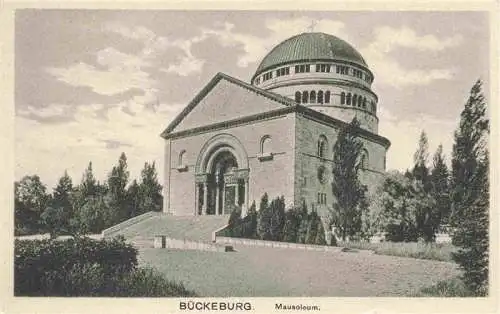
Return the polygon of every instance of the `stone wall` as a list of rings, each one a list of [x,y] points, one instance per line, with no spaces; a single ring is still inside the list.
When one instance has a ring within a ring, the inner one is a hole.
[[[165,153],[165,204],[164,211],[177,215],[195,215],[195,169],[200,152],[207,141],[220,134],[230,134],[240,142],[246,152],[249,166],[249,206],[254,199],[258,203],[263,193],[267,192],[271,198],[283,194],[287,200],[293,200],[294,186],[294,176],[295,118],[295,112],[284,116],[257,121],[217,131],[212,131],[185,137],[166,140]],[[273,159],[267,160],[260,160],[261,150],[261,139],[265,136],[271,136],[270,150]],[[183,158],[186,167],[179,171],[178,157],[181,151],[185,151]]]
[[[302,116],[298,115],[296,122],[296,139],[295,190],[295,203],[300,204],[301,200],[305,200],[310,210],[313,207],[318,210],[319,215],[324,217],[327,213],[327,210],[333,202],[333,197],[331,185],[332,179],[332,169],[333,147],[337,139],[338,134],[338,130],[329,126]],[[362,139],[364,147],[368,152],[368,169],[361,173],[361,181],[368,186],[369,190],[377,185],[383,174],[384,170],[384,160],[386,152],[385,148],[380,144],[371,141],[367,139]],[[317,155],[317,144],[321,134],[327,138],[327,142],[326,158],[319,158]],[[325,173],[326,179],[323,184],[318,177],[318,170],[320,166],[325,168]],[[318,204],[318,193],[322,193],[326,194],[326,204]]]

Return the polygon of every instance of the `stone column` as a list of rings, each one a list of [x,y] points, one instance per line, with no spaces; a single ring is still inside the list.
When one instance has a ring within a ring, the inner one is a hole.
[[[213,214],[218,215],[219,210],[220,188],[218,184],[217,185],[216,192],[216,196],[215,213]]]
[[[195,183],[195,216],[199,215],[199,184],[197,183]]]
[[[238,179],[237,182],[235,189],[235,198],[234,203],[237,207],[239,204],[238,204],[239,202],[239,187],[240,183]]]
[[[208,206],[207,207],[208,193],[208,185],[206,181],[204,182],[203,183],[203,199],[202,210],[202,214],[207,214]]]
[[[249,179],[247,178],[245,178],[244,193],[244,202],[242,208],[242,215],[243,217],[247,215],[248,208],[249,206],[248,202],[249,196]]]

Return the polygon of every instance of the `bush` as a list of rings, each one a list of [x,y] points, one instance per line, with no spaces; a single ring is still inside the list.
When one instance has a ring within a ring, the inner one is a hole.
[[[422,288],[419,292],[414,294],[413,296],[420,297],[473,297],[477,296],[472,291],[468,289],[462,281],[458,278],[454,278],[452,279],[438,282],[437,284],[429,287]]]
[[[83,272],[87,275],[96,272],[97,266],[105,280],[118,274],[130,272],[137,267],[137,251],[131,244],[126,244],[123,238],[116,238],[112,240],[102,240],[98,241],[86,238],[70,239],[64,241],[50,240],[15,240],[15,295],[60,295],[66,288],[68,277],[74,276],[78,277],[75,272]]]
[[[194,292],[186,290],[182,284],[167,281],[160,273],[152,269],[137,269],[137,250],[124,242],[123,238],[97,241],[85,238],[81,239],[63,241],[45,240],[23,241],[16,241],[15,274],[15,295],[20,296],[104,296],[127,297],[195,296]]]
[[[371,250],[380,255],[385,255],[405,257],[452,262],[452,253],[456,251],[456,249],[453,245],[445,243],[428,243],[406,242],[384,242],[380,243],[360,242],[339,242],[339,246],[355,249],[367,250]]]
[[[142,268],[134,271],[123,276],[112,282],[112,287],[110,287],[107,295],[121,297],[125,296],[132,297],[163,297],[167,296],[172,297],[182,297],[197,296],[194,292],[188,290],[180,283],[171,282],[165,279],[162,274],[151,268]]]

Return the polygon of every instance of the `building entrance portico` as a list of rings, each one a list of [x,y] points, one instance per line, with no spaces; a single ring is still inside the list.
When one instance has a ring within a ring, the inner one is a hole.
[[[228,215],[237,208],[240,208],[244,215],[248,206],[249,172],[248,167],[242,169],[242,165],[247,165],[247,161],[242,155],[243,151],[235,148],[234,139],[223,136],[212,140],[212,146],[210,141],[200,155],[199,164],[196,175],[196,215]],[[229,138],[234,143],[228,142]]]

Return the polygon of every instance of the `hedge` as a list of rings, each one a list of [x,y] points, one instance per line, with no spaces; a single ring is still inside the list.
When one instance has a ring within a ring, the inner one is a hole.
[[[14,287],[15,295],[35,296],[44,295],[62,295],[71,294],[69,283],[74,284],[74,280],[88,276],[87,282],[92,282],[92,276],[102,276],[104,280],[128,273],[136,269],[137,265],[137,251],[132,245],[125,243],[124,238],[117,238],[110,240],[94,240],[87,238],[80,238],[61,241],[53,240],[15,240],[15,283]]]

